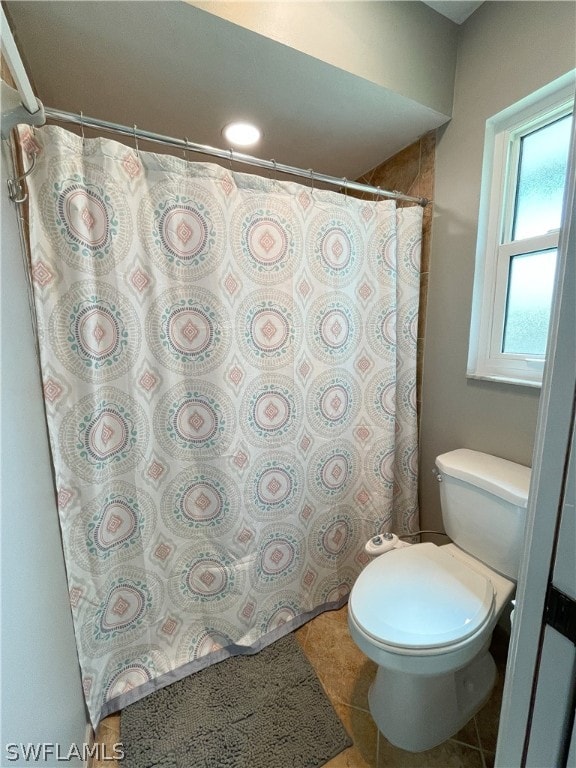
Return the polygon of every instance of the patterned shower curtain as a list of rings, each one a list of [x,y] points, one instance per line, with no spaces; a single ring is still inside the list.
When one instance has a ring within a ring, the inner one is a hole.
[[[86,700],[93,723],[156,689],[230,655],[255,652],[324,610],[340,607],[365,562],[364,542],[381,529],[405,533],[417,528],[416,346],[422,209],[418,207],[397,208],[393,201],[373,202],[159,154],[139,152],[109,139],[84,140],[61,128],[49,127],[21,133],[23,148],[38,151],[37,166],[30,179],[30,253],[45,400],[70,597]]]

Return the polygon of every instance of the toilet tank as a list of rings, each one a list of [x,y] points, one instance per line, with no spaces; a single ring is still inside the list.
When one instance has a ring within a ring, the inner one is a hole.
[[[459,449],[437,456],[436,463],[440,485],[440,494],[445,531],[456,545],[506,577],[517,581],[518,572],[524,537],[526,511],[531,473],[531,469],[513,462],[469,449]]]

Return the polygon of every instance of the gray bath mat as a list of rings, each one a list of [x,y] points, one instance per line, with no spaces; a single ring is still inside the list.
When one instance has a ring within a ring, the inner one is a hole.
[[[122,768],[312,768],[321,766],[352,743],[325,694],[314,671],[293,635],[288,635],[253,655],[232,657],[168,686],[127,707],[121,714],[121,737],[125,752]]]

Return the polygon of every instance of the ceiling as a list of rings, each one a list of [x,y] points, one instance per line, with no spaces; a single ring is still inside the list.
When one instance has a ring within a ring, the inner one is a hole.
[[[479,6],[483,4],[483,0],[478,1],[474,0],[423,0],[425,4],[454,22],[458,24],[462,24]]]
[[[39,2],[7,0],[4,4],[34,89],[45,106],[86,115],[218,147],[226,147],[220,129],[233,118],[253,119],[265,133],[260,146],[248,152],[263,158],[348,179],[356,179],[427,132],[448,121],[448,115],[382,85],[214,15],[181,2]],[[451,10],[457,24],[480,3],[451,1],[426,3],[445,15]],[[428,11],[429,21],[440,18]]]

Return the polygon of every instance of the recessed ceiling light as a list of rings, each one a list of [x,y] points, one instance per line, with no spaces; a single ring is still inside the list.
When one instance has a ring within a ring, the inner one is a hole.
[[[245,122],[232,122],[225,126],[222,132],[226,140],[230,143],[239,146],[250,146],[255,144],[261,139],[261,131],[253,124]]]

